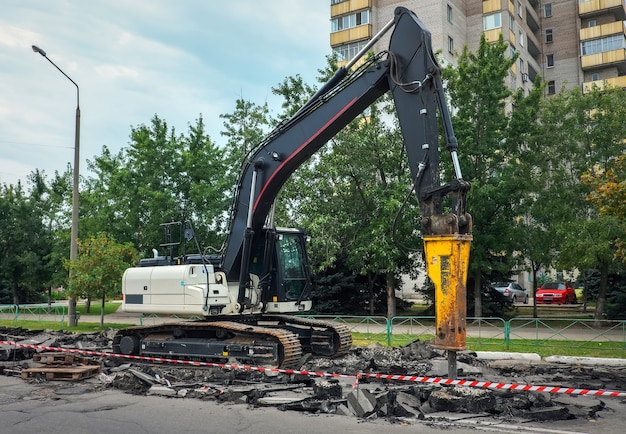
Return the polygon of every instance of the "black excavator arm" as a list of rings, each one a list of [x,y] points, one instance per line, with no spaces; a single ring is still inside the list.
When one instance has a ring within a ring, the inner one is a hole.
[[[465,348],[465,279],[472,223],[470,215],[466,213],[466,196],[470,186],[462,178],[457,156],[457,145],[443,91],[439,66],[433,54],[430,34],[414,13],[402,6],[395,10],[394,17],[361,53],[342,69],[294,116],[280,125],[250,153],[239,181],[231,217],[231,225],[221,265],[229,280],[240,280],[240,303],[243,303],[253,239],[264,227],[278,193],[291,174],[329,140],[385,93],[392,92],[422,215],[422,231],[425,241],[425,253],[428,273],[435,284],[437,295],[449,301],[438,300],[438,306],[443,306],[443,312],[438,312],[438,342],[440,347],[453,350]],[[450,182],[441,184],[439,167],[439,120],[443,126],[447,149],[451,154],[455,175]],[[388,50],[372,57],[354,73],[347,72],[383,33],[393,28]],[[463,293],[462,307],[457,302]],[[443,205],[446,197],[450,199],[450,204]]]

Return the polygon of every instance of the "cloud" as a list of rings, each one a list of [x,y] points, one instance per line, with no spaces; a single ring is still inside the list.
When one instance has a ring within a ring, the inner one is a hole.
[[[80,140],[82,169],[86,160],[100,154],[104,144],[115,152],[128,144],[132,126],[149,123],[155,113],[181,133],[201,115],[214,142],[221,143],[222,120],[218,115],[232,112],[239,97],[261,104],[267,100],[276,110],[280,104],[270,91],[287,76],[299,74],[309,83],[315,83],[316,71],[325,66],[325,57],[330,51],[328,43],[328,3],[303,0],[233,0],[226,2],[191,0],[176,2],[165,0],[94,0],[87,2],[76,0],[4,0],[0,20],[0,132],[0,182],[15,182],[37,168],[52,174],[55,170],[64,171],[68,163],[73,161],[74,126],[77,96],[74,86],[42,57],[31,51],[33,43],[46,50],[48,57],[80,86],[81,135]]]

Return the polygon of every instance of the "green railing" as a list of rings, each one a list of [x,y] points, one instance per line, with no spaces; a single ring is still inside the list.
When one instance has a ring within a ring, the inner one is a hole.
[[[603,320],[528,318],[515,318],[508,321],[507,344],[507,349],[519,342],[524,342],[543,347],[552,347],[566,345],[570,348],[588,348],[592,347],[597,350],[626,350],[626,321],[610,320]]]
[[[466,323],[467,341],[472,344],[492,346],[509,350],[532,347],[571,348],[585,348],[594,350],[623,350],[626,359],[626,321],[568,319],[564,318],[514,318],[508,321],[501,318],[478,318],[468,317]],[[435,337],[435,316],[397,316],[391,319],[381,316],[319,315],[304,315],[305,317],[329,320],[345,324],[353,334],[356,340],[367,343],[385,341],[390,346],[405,345],[415,340],[429,340]],[[35,304],[37,305],[0,305],[0,319],[16,321],[23,319],[42,321],[65,322],[68,306],[62,305]],[[175,320],[202,319],[197,317],[173,316],[163,316],[149,314],[138,317],[140,324],[155,324]]]
[[[26,304],[22,305],[0,305],[0,319],[17,321],[20,319],[26,319],[36,321],[64,322],[67,314],[67,306],[63,305],[49,304]]]
[[[603,321],[572,319],[532,318],[515,318],[507,321],[501,318],[478,318],[468,317],[466,323],[466,333],[468,342],[475,345],[496,347],[511,350],[522,347],[582,348],[590,348],[594,350],[626,350],[626,325],[626,321]],[[374,334],[379,342],[381,334],[389,346],[405,345],[415,340],[429,340],[435,337],[435,316],[399,316],[389,319],[379,316],[308,315],[312,318],[329,319],[349,325],[351,331],[361,340],[374,340]]]

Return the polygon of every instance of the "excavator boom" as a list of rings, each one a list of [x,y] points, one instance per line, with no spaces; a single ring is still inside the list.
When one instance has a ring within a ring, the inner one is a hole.
[[[465,348],[465,284],[471,237],[472,220],[465,208],[469,184],[463,180],[457,156],[457,145],[444,95],[440,68],[433,54],[430,34],[414,13],[403,7],[395,9],[394,17],[353,60],[339,70],[293,117],[277,126],[247,157],[236,188],[225,249],[218,258],[184,256],[175,261],[156,258],[144,261],[144,270],[127,270],[124,279],[124,309],[132,312],[167,313],[201,315],[210,320],[200,325],[190,326],[183,324],[160,328],[147,327],[119,332],[114,347],[128,354],[143,350],[175,354],[185,348],[191,351],[189,357],[237,357],[249,360],[274,360],[278,364],[290,364],[297,360],[301,347],[323,355],[342,354],[350,348],[351,340],[347,327],[283,315],[310,310],[310,276],[302,231],[274,227],[272,211],[278,193],[293,172],[342,129],[386,93],[392,93],[421,213],[427,272],[436,286],[437,332],[434,345],[454,352]],[[444,130],[445,145],[451,156],[454,173],[450,181],[442,184],[439,166],[439,126]],[[354,71],[350,70],[382,34],[393,28],[388,50],[371,57]],[[259,324],[268,320],[275,322],[273,332]],[[167,270],[158,265],[175,265]]]

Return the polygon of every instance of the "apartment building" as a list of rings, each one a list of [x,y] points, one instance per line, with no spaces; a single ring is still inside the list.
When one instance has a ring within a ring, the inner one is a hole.
[[[496,41],[501,35],[508,44],[511,55],[518,53],[518,61],[511,68],[506,83],[514,90],[521,88],[530,89],[536,77],[540,76],[547,84],[544,91],[546,96],[557,93],[562,88],[580,87],[583,92],[589,91],[594,84],[601,87],[607,84],[626,88],[626,2],[622,0],[367,0],[331,0],[330,9],[331,24],[330,45],[342,61],[347,62],[382,28],[390,21],[397,6],[403,6],[415,12],[431,33],[433,47],[442,62],[455,65],[465,44],[472,51],[477,51],[483,32],[488,41]],[[517,276],[518,283],[529,289],[532,277],[525,271]],[[388,48],[389,34],[374,46],[374,51],[378,52]],[[417,282],[410,282],[406,286],[411,287]],[[574,276],[559,276],[566,279]]]
[[[440,61],[455,64],[464,45],[474,52],[478,47],[481,33],[490,41],[496,41],[501,34],[508,44],[511,54],[518,53],[518,60],[510,70],[508,85],[513,89],[530,88],[537,74],[547,83],[545,95],[557,93],[562,87],[580,86],[586,92],[595,84],[602,87],[605,83],[626,88],[626,2],[622,0],[398,0],[331,0],[330,11],[331,26],[330,45],[342,60],[348,61],[391,19],[396,6],[404,6],[415,12],[431,33],[434,49],[440,52]],[[389,34],[375,45],[375,51],[383,50],[388,46]]]

